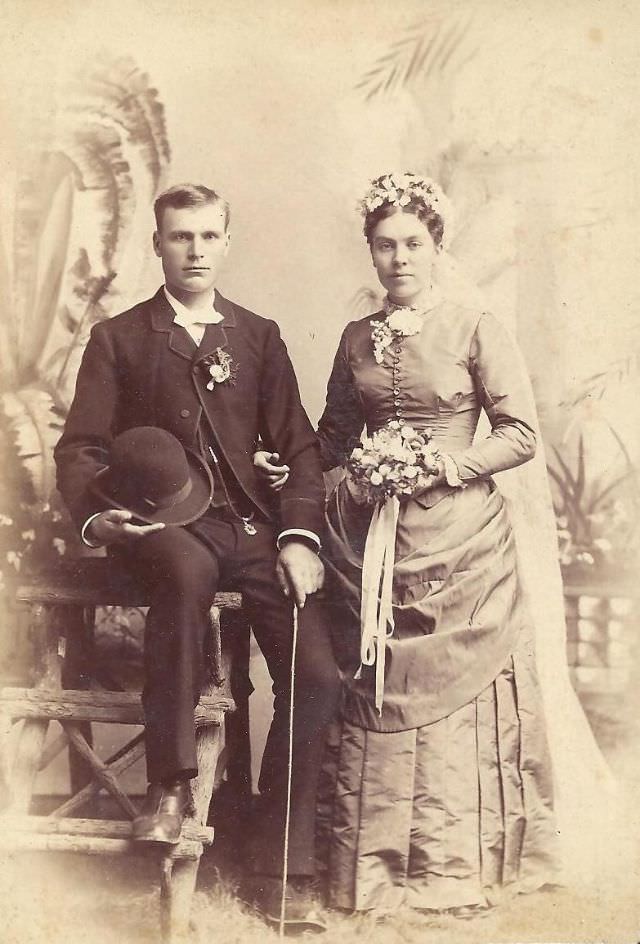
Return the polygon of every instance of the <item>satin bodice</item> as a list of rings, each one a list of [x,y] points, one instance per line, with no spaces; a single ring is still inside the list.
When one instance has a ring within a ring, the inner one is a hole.
[[[425,316],[420,333],[396,340],[385,350],[383,362],[378,364],[373,355],[372,322],[385,318],[382,312],[349,324],[343,333],[328,386],[327,405],[318,427],[325,469],[343,463],[366,426],[369,433],[395,419],[420,429],[431,428],[437,445],[453,457],[464,480],[486,475],[520,464],[530,458],[535,449],[535,407],[521,358],[507,330],[491,315],[444,302]],[[482,408],[487,412],[492,428],[491,435],[474,446],[473,441]]]

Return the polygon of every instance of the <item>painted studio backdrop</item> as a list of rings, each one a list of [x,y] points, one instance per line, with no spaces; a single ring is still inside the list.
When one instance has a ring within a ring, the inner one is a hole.
[[[601,744],[628,776],[638,606],[632,590],[639,534],[638,436],[638,350],[637,246],[639,129],[636,45],[640,16],[632,2],[513,2],[509,0],[371,3],[356,0],[204,3],[135,2],[29,3],[7,14],[0,59],[2,86],[0,301],[0,443],[3,477],[0,492],[0,570],[3,598],[0,674],[17,681],[25,674],[11,592],[22,571],[79,551],[53,488],[52,446],[59,436],[90,327],[156,291],[162,273],[151,249],[153,197],[165,186],[187,180],[214,186],[232,205],[232,243],[220,289],[234,300],[280,322],[312,421],[319,417],[333,354],[345,322],[375,309],[377,285],[355,207],[369,178],[391,168],[426,173],[438,178],[457,209],[448,276],[452,291],[472,292],[516,331],[531,373],[542,425],[557,530],[557,553],[564,579],[568,653],[575,682]],[[141,613],[106,609],[97,619],[107,667],[140,657]],[[268,687],[257,659],[253,660],[254,705],[268,706]],[[41,791],[64,790],[64,769],[42,777]],[[532,512],[549,498],[533,494]],[[254,750],[262,734],[254,723]]]

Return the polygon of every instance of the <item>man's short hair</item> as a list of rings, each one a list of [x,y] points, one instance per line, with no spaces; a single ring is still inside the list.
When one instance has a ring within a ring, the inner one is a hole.
[[[203,185],[196,185],[187,183],[173,186],[159,195],[153,204],[157,230],[160,231],[164,212],[169,207],[177,209],[207,205],[218,205],[223,209],[225,220],[225,231],[228,230],[230,219],[230,207],[227,201],[213,190]]]

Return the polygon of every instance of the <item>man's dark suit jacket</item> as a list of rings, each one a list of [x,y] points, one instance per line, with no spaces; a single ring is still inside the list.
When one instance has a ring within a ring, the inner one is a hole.
[[[218,448],[248,500],[280,530],[299,528],[322,534],[325,495],[317,439],[302,405],[294,372],[276,323],[261,317],[216,294],[215,307],[225,318],[220,324],[208,325],[198,352],[185,329],[173,324],[174,312],[161,289],[152,298],[111,319],[94,326],[78,374],[75,395],[62,436],[55,450],[59,489],[79,529],[90,515],[104,508],[88,487],[97,472],[108,464],[110,443],[115,436],[130,428],[140,426],[160,426],[175,435],[185,447],[202,452],[201,432],[208,423]],[[289,480],[276,498],[258,477],[251,461],[258,437],[267,449],[276,451],[291,470]],[[201,362],[220,347],[230,354],[237,369],[234,383],[216,383],[210,391],[206,386],[211,378]]]

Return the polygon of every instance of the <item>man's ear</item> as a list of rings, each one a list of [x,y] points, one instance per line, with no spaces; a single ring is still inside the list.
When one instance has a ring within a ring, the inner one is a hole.
[[[153,248],[156,256],[161,257],[160,238],[158,231],[154,231],[153,236]]]
[[[222,255],[226,256],[227,255],[229,250],[231,237],[231,234],[228,230],[225,235],[226,235],[226,244],[224,250],[224,254]]]

